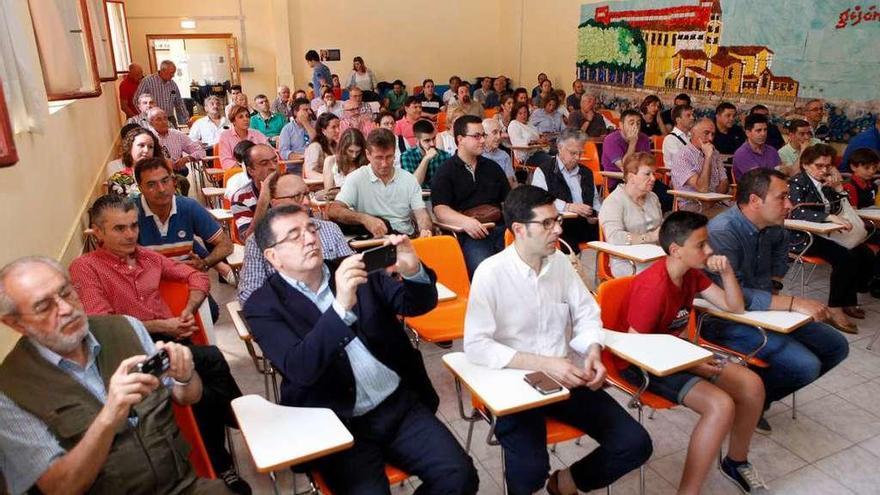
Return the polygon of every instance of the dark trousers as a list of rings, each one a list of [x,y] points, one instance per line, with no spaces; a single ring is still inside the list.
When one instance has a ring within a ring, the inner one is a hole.
[[[486,238],[480,239],[475,239],[470,237],[467,233],[463,232],[458,233],[457,238],[462,249],[468,271],[469,277],[472,279],[475,270],[483,260],[503,250],[504,248],[504,235],[505,227],[502,223],[489,230],[489,234]]]
[[[586,218],[579,217],[577,218],[563,220],[563,231],[561,237],[576,253],[580,253],[580,248],[577,246],[581,243],[598,240],[598,223],[589,223]]]
[[[362,416],[344,420],[356,441],[352,448],[319,460],[314,463],[334,493],[364,495],[381,494],[386,495],[391,493],[384,469],[385,463],[389,463],[420,479],[422,483],[414,493],[419,494],[477,494],[479,480],[471,458],[464,451],[450,431],[408,390],[401,386],[375,409]]]
[[[582,387],[571,390],[570,398],[566,401],[502,417],[497,420],[496,435],[504,450],[506,477],[509,495],[530,494],[542,488],[549,474],[550,465],[546,444],[545,416],[550,416],[578,428],[598,442],[599,446],[586,456],[570,466],[571,474],[578,489],[584,492],[607,486],[624,475],[646,462],[652,453],[652,443],[647,431],[609,395],[604,390],[594,391]]]
[[[828,302],[828,307],[858,306],[858,292],[867,292],[869,284],[874,274],[874,253],[863,244],[852,249],[848,249],[830,240],[814,235],[814,242],[807,251],[808,255],[820,257],[831,265],[832,269]]]
[[[232,467],[232,459],[225,445],[225,426],[238,427],[229,403],[242,394],[221,351],[215,346],[188,345],[192,352],[195,368],[202,380],[203,390],[202,399],[192,406],[205,446],[213,467],[218,475]]]
[[[769,364],[769,368],[754,368],[753,370],[761,377],[765,387],[765,410],[774,402],[783,398],[814,381],[833,368],[847,357],[849,349],[848,341],[840,332],[825,323],[812,322],[787,335],[767,331],[767,344],[755,355]],[[706,317],[703,323],[701,335],[708,340],[744,354],[754,351],[761,343],[762,339],[759,331],[752,326],[739,324],[712,317]]]

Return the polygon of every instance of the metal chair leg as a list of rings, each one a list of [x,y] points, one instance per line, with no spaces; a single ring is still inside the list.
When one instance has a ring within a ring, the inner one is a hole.
[[[795,420],[797,419],[797,407],[796,396],[796,392],[792,393],[792,419]]]

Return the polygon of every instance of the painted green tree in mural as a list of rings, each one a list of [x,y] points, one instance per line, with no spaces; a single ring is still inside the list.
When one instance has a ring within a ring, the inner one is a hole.
[[[599,24],[592,18],[579,25],[578,31],[577,62],[579,77],[586,80],[608,82],[625,82],[636,84],[638,79],[643,79],[646,49],[641,32],[623,23]]]

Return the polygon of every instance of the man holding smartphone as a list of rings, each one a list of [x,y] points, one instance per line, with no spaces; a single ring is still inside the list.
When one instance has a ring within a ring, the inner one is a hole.
[[[196,404],[202,394],[202,384],[188,347],[172,342],[153,342],[142,322],[128,316],[86,316],[83,305],[65,270],[54,259],[26,256],[0,268],[0,294],[4,294],[0,320],[23,335],[0,368],[0,466],[11,493],[35,491],[43,493],[231,493],[221,480],[196,479],[169,402],[184,405]],[[158,376],[137,372],[137,367],[158,349],[167,353],[169,368]]]
[[[612,397],[602,390],[606,372],[600,357],[603,336],[599,307],[566,257],[555,248],[562,231],[562,219],[554,204],[554,197],[536,186],[520,186],[508,194],[503,210],[505,223],[514,234],[515,241],[503,251],[486,259],[476,270],[471,287],[464,329],[464,351],[471,362],[493,368],[513,368],[540,371],[570,389],[570,398],[566,401],[498,418],[495,433],[504,450],[509,494],[532,494],[543,486],[550,468],[546,444],[545,416],[551,416],[582,430],[599,443],[599,447],[568,468],[553,472],[546,488],[553,495],[585,492],[607,486],[645,462],[653,451],[648,433]],[[584,358],[580,366],[568,357],[571,349]],[[571,328],[572,339],[566,343],[567,328]]]
[[[253,334],[268,359],[282,373],[281,404],[286,406],[330,408],[341,418],[355,438],[354,448],[314,461],[335,494],[385,493],[389,489],[383,466],[387,461],[421,479],[424,493],[476,494],[479,480],[472,462],[448,429],[435,416],[439,400],[427,374],[419,351],[413,348],[397,315],[415,316],[427,313],[437,305],[436,275],[421,264],[407,236],[390,235],[387,242],[396,248],[396,264],[392,255],[380,258],[403,278],[399,281],[381,269],[370,274],[363,253],[350,256],[338,263],[325,263],[318,231],[321,227],[298,205],[286,205],[271,209],[257,224],[254,236],[267,261],[277,270],[244,304],[244,314]]]

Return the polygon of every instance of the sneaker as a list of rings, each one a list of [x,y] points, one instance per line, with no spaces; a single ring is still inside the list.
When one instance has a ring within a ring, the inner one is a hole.
[[[231,491],[239,495],[252,495],[252,490],[248,483],[241,478],[233,467],[222,473],[220,473],[218,477],[222,480]]]
[[[765,435],[770,435],[772,432],[772,428],[766,419],[763,414],[759,420],[756,426],[756,432]]]
[[[451,341],[440,341],[435,343],[435,345],[443,349],[448,349],[452,348],[453,342]]]
[[[769,488],[751,464],[746,462],[734,467],[733,463],[729,458],[725,457],[720,464],[720,469],[723,475],[735,483],[742,493],[747,494],[762,488],[766,490]]]

